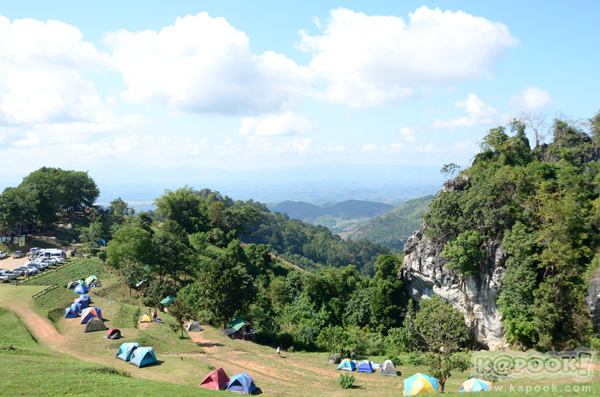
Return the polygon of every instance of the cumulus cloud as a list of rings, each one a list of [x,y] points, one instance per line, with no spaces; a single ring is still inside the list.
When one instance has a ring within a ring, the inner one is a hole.
[[[246,117],[242,118],[239,134],[244,135],[252,133],[259,136],[268,136],[289,135],[302,134],[312,131],[318,127],[318,124],[310,120],[306,116],[290,111],[286,111],[285,113],[274,115],[254,117]]]
[[[475,95],[473,94],[469,94],[467,99],[459,101],[455,103],[456,107],[464,109],[468,116],[469,117],[460,117],[448,120],[435,119],[434,128],[444,128],[471,127],[486,124],[491,124],[494,120],[498,110],[486,104]]]
[[[380,152],[391,154],[398,153],[406,149],[406,145],[400,142],[398,143],[394,143],[390,145],[384,145],[380,146],[374,143],[364,145],[362,148],[362,151],[367,153]]]
[[[283,55],[268,51],[260,55],[253,54],[249,46],[249,40],[245,33],[234,28],[223,18],[213,18],[204,12],[196,15],[177,19],[174,25],[165,27],[159,32],[150,30],[134,32],[123,30],[105,34],[104,42],[111,48],[113,55],[113,67],[122,73],[127,89],[122,93],[123,98],[136,103],[148,102],[168,107],[173,111],[198,113],[241,114],[258,114],[272,112],[308,93],[311,73]]]
[[[415,87],[440,83],[453,83],[490,75],[495,62],[503,53],[505,49],[518,43],[505,25],[459,11],[455,12],[431,9],[424,6],[409,15],[408,24],[402,17],[388,16],[370,16],[342,8],[331,11],[331,16],[322,34],[310,37],[305,31],[300,31],[301,39],[298,48],[313,55],[309,68],[330,84],[325,91],[325,96],[329,101],[348,105],[353,107],[380,106],[404,100],[415,95]]]
[[[416,134],[416,130],[410,127],[407,126],[400,129],[399,134],[404,137],[404,140],[408,142],[412,142],[416,141],[416,137],[414,135]]]
[[[88,122],[95,123],[112,122],[112,113],[98,96],[93,83],[84,78],[84,73],[97,72],[104,70],[110,58],[108,54],[98,51],[92,43],[85,42],[81,33],[76,27],[54,20],[43,22],[31,19],[16,20],[11,23],[7,18],[0,16],[0,123],[7,125],[16,125],[40,123]]]
[[[431,142],[424,146],[416,146],[412,148],[418,152],[429,153],[440,153],[451,152],[455,154],[476,154],[479,150],[478,146],[470,140],[465,142],[459,142],[450,147],[443,146],[439,146]]]
[[[511,106],[525,110],[537,111],[554,105],[554,103],[549,92],[537,87],[531,87],[521,91],[519,95],[511,95]]]

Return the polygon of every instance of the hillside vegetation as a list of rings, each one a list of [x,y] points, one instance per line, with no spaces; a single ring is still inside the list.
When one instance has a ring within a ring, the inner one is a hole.
[[[372,218],[367,222],[359,226],[350,236],[353,240],[366,239],[396,249],[401,250],[409,236],[420,227],[422,220],[421,215],[426,212],[429,204],[433,199],[433,196],[426,196],[421,198],[410,200],[404,203],[398,207],[383,215]]]
[[[290,219],[298,219],[314,225],[322,225],[337,233],[352,230],[369,219],[386,213],[394,209],[394,205],[371,201],[348,200],[340,202],[320,206],[300,201],[285,201],[280,203],[267,205],[273,213],[278,213],[287,214]]]

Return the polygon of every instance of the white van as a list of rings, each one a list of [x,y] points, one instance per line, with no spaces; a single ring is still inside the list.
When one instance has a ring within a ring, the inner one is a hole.
[[[66,258],[66,254],[63,250],[55,249],[43,249],[38,252],[38,257],[42,257],[58,259],[62,259]]]
[[[3,259],[8,257],[8,253],[3,251],[0,251],[0,259]]]

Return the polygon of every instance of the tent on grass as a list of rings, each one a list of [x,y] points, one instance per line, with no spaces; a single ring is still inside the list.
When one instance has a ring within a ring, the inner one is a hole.
[[[208,389],[217,390],[223,390],[227,388],[230,381],[230,379],[222,368],[218,368],[207,375],[202,382],[200,386]]]
[[[232,328],[240,332],[246,332],[250,331],[250,328],[252,328],[252,323],[244,319],[239,317],[236,317],[230,321],[227,325],[227,328]]]
[[[81,304],[77,303],[73,303],[71,306],[76,312],[77,314],[81,314],[81,313],[83,309]]]
[[[221,331],[221,332],[228,336],[237,332],[238,331],[234,328],[226,328]]]
[[[120,346],[118,351],[116,355],[117,358],[122,360],[125,361],[130,361],[133,351],[139,347],[139,343],[137,342],[131,342],[129,343],[124,343]]]
[[[81,308],[84,309],[89,307],[90,301],[89,299],[83,298],[78,298],[74,300],[74,303],[77,304],[81,305]]]
[[[460,387],[459,392],[471,392],[488,391],[492,391],[492,383],[487,381],[482,380],[475,378],[471,378],[463,383]]]
[[[359,363],[357,371],[358,372],[372,373],[373,371],[372,365],[370,361],[366,360],[364,360]]]
[[[349,359],[344,359],[339,365],[336,370],[340,370],[353,371],[356,369],[356,365],[354,361],[350,361]]]
[[[90,285],[95,281],[97,280],[97,276],[93,275],[85,279],[85,284],[89,286]]]
[[[186,330],[189,332],[197,332],[202,331],[202,328],[200,327],[198,322],[190,321],[186,326]]]
[[[148,323],[152,322],[152,319],[148,314],[144,313],[139,319],[139,323]]]
[[[84,310],[83,311],[81,315],[81,324],[86,324],[93,318],[102,318],[100,309],[95,307],[89,307]]]
[[[86,299],[91,300],[90,296],[86,294],[82,294],[84,295],[80,295],[80,298],[82,298]]]
[[[110,328],[105,336],[105,338],[113,340],[122,338],[122,336],[120,330],[115,328]]]
[[[430,393],[436,393],[438,390],[438,384],[437,379],[423,374],[418,373],[408,378],[404,379],[404,395],[409,396]]]
[[[81,294],[87,293],[88,292],[88,288],[83,284],[79,284],[74,288],[73,292]]]
[[[92,317],[87,323],[84,331],[85,333],[90,332],[100,331],[107,330],[107,328],[104,324],[103,320],[102,319],[97,317]]]
[[[163,306],[167,307],[175,301],[175,297],[169,296],[160,301],[160,302]]]
[[[252,394],[257,388],[252,379],[247,373],[240,373],[242,374],[237,374],[232,377],[227,387],[227,391],[235,392],[243,394]]]
[[[152,347],[139,347],[133,351],[133,353],[131,357],[130,364],[135,365],[139,368],[158,362],[155,355]]]
[[[70,307],[65,309],[65,317],[63,318],[76,318],[77,316],[77,310],[72,307]]]
[[[395,366],[391,360],[385,360],[380,366],[380,375],[389,376],[397,376],[397,372]]]
[[[67,284],[67,288],[70,290],[72,290],[80,284],[76,281],[72,281]]]

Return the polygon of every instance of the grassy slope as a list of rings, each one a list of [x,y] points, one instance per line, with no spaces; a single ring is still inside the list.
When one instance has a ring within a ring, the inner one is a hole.
[[[407,238],[416,230],[420,227],[421,221],[421,214],[427,210],[427,207],[433,198],[433,196],[427,196],[418,199],[410,200],[386,214],[371,219],[363,225],[359,226],[352,236],[353,239],[360,239],[365,238],[374,242],[386,245],[392,248],[402,249]]]
[[[399,377],[383,377],[376,374],[354,373],[356,389],[342,390],[336,387],[338,372],[333,365],[328,365],[326,353],[284,353],[282,359],[274,359],[274,349],[249,342],[229,340],[216,329],[206,326],[204,331],[187,335],[182,339],[171,331],[167,324],[138,325],[134,320],[142,309],[135,298],[128,295],[128,289],[117,284],[114,278],[105,275],[102,288],[91,290],[92,304],[101,308],[108,327],[119,326],[126,339],[119,341],[109,341],[103,338],[101,332],[84,334],[78,319],[67,319],[52,314],[78,295],[63,288],[56,289],[33,301],[31,295],[44,287],[0,285],[0,306],[17,304],[20,308],[29,307],[52,322],[60,332],[62,340],[56,342],[49,340],[40,345],[12,312],[0,309],[0,371],[8,381],[0,382],[0,395],[89,394],[92,387],[96,395],[166,395],[215,394],[197,387],[208,372],[207,364],[224,368],[228,375],[248,371],[266,396],[345,396],[351,394],[378,396],[397,396],[402,392],[402,379],[417,372],[426,373],[426,367],[404,365],[398,368],[403,374]],[[139,369],[114,358],[118,345],[130,341],[137,341],[155,347],[161,365]],[[455,373],[447,383],[446,391],[457,391],[461,382],[469,377],[468,373]],[[514,381],[513,386],[550,385],[550,381]],[[600,395],[600,384],[592,383],[592,395]],[[561,393],[535,393],[531,395],[561,395]],[[513,393],[503,392],[503,395],[523,395],[518,390]],[[16,351],[1,349],[11,344],[15,347]],[[383,357],[367,357],[376,362],[381,362]],[[122,377],[123,370],[135,378]],[[169,321],[168,315],[160,314],[164,320]],[[506,383],[501,383],[505,388],[510,386]]]

